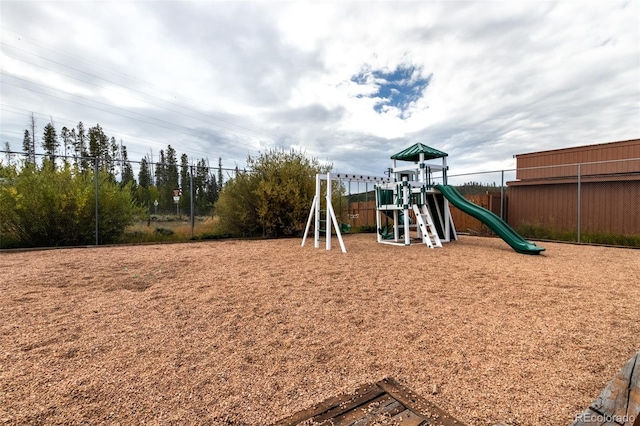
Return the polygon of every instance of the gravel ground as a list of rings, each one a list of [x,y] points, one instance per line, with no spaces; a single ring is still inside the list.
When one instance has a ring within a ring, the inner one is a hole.
[[[434,251],[422,245],[399,247],[375,243],[375,235],[346,235],[347,254],[300,245],[300,240],[224,241],[182,244],[66,249],[0,254],[0,424],[180,424],[265,425],[331,397],[390,375],[468,425],[568,425],[600,392],[625,362],[640,348],[640,254],[639,250],[543,243],[547,250],[540,256],[519,255],[498,239],[465,236]]]

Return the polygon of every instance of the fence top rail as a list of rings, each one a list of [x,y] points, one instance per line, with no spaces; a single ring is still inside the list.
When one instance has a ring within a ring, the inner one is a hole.
[[[515,168],[484,171],[480,171],[456,174],[449,174],[449,177],[456,177],[495,173],[508,172],[521,171],[526,170],[545,169],[563,167],[574,167],[586,165],[593,165],[607,163],[627,162],[632,161],[640,161],[640,158],[625,158],[627,159],[604,160],[589,162],[584,162],[548,165]]]
[[[500,169],[502,170],[485,171],[473,172],[457,174],[449,174],[448,177],[450,178],[455,177],[468,176],[482,174],[499,173],[504,172],[515,171],[518,169]],[[437,176],[436,180],[439,178]]]
[[[593,165],[607,163],[627,162],[632,161],[640,161],[640,158],[636,157],[637,158],[630,158],[610,160],[604,160],[588,162],[582,162],[561,164],[545,165],[541,166],[523,167],[512,170],[525,170],[540,169],[560,167],[564,167],[575,166],[575,167],[585,165]]]

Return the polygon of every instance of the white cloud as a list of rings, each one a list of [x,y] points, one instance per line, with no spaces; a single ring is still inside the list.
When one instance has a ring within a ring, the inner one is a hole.
[[[311,155],[331,162],[343,172],[381,173],[389,164],[390,155],[418,141],[449,152],[452,171],[513,164],[513,153],[640,137],[640,32],[637,18],[640,14],[640,1],[624,2],[216,2],[2,2],[2,114],[0,126],[2,142],[10,141],[14,149],[20,148],[28,112],[57,117],[59,123],[99,123],[127,145],[131,156],[171,145],[190,156],[216,158],[243,166],[246,155],[276,146],[299,147]],[[350,78],[366,70],[390,72],[401,66],[415,66],[425,76],[433,75],[423,97],[412,103],[404,117],[393,106],[376,113],[375,81],[357,85]],[[13,75],[61,90],[67,95],[41,88],[37,94],[29,84],[11,79]],[[72,97],[75,93],[121,109]]]

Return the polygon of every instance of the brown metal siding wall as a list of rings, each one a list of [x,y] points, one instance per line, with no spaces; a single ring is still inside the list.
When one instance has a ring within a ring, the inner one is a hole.
[[[581,187],[581,233],[640,234],[640,160],[627,160],[640,158],[640,139],[518,155],[516,177],[520,182],[509,182],[510,208],[509,223],[516,228],[524,223],[528,223],[561,231],[577,231],[577,194],[578,168],[576,164],[580,163]]]
[[[581,222],[582,232],[589,233],[605,233],[635,235],[640,235],[640,181],[630,181],[626,182],[604,182],[583,184]]]
[[[635,235],[640,235],[640,181],[630,181],[626,182],[601,182],[585,183],[581,185],[581,233],[605,233]],[[509,223],[516,229],[523,224],[527,223],[560,231],[577,231],[577,184],[559,184],[557,185],[535,185],[510,187],[509,192]]]
[[[581,176],[585,177],[601,175],[609,175],[627,173],[640,173],[640,160],[629,160],[627,161],[618,161],[590,164],[582,164],[580,170]]]
[[[552,228],[559,231],[571,231],[577,229],[577,184],[559,184],[553,185],[519,186],[509,188],[509,224],[516,229],[525,224],[529,224],[546,228]]]
[[[516,179],[523,180],[565,177],[573,177],[577,175],[577,168],[574,164],[608,161],[633,158],[640,158],[640,139],[626,141],[564,149],[517,155],[517,164]],[[637,171],[637,164],[624,164],[616,162],[585,166],[589,170],[582,170],[582,174],[604,174]],[[564,166],[548,168],[544,166],[565,165],[573,165],[574,166]],[[544,167],[540,169],[529,169],[527,168]]]

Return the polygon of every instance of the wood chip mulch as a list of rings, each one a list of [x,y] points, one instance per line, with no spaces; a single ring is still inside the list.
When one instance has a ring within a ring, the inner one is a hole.
[[[0,254],[0,424],[171,424],[268,425],[336,395],[353,392],[359,385],[393,377],[467,425],[567,425],[593,401],[619,369],[640,347],[640,254],[639,250],[543,243],[547,250],[537,257],[517,254],[499,239],[463,236],[460,240],[432,250],[423,245],[399,247],[375,243],[375,234],[345,235],[348,254],[300,245],[300,239],[257,241],[218,241],[183,244],[67,249]]]

